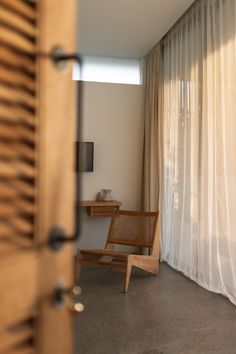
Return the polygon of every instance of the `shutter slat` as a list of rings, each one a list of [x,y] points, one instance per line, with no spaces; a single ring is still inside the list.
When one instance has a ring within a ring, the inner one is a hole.
[[[22,158],[24,158],[28,160],[34,161],[35,159],[35,153],[34,149],[32,149],[26,145],[20,144],[18,144],[17,149],[17,151],[21,157]],[[33,139],[32,140],[33,142]]]
[[[19,235],[15,235],[17,234],[13,231],[11,234],[12,235],[7,237],[1,235],[1,222],[0,225],[0,259],[2,259],[4,255],[12,253],[10,252],[13,251],[19,251],[19,246],[21,249],[21,247],[25,249],[32,249],[33,245],[33,240],[28,237],[23,237],[19,238]]]
[[[0,181],[0,200],[11,200],[13,201],[20,198],[20,196],[33,199],[36,197],[36,191],[33,185],[32,185],[21,180],[16,179],[12,179],[9,181]]]
[[[19,212],[32,216],[35,214],[35,204],[31,202],[25,200],[19,199],[15,201],[15,207],[17,211],[18,212]]]
[[[6,125],[1,125],[0,134],[0,138],[8,139],[9,140],[13,140],[18,139],[18,135],[16,131],[10,126]],[[4,147],[3,148],[4,150]]]
[[[7,280],[2,289],[8,289],[2,297],[3,300],[7,299],[7,303],[1,312],[1,329],[0,352],[4,354],[36,354],[35,335],[35,323],[37,302],[35,288],[36,270],[38,261],[34,250],[27,265],[27,251],[35,249],[35,236],[37,217],[37,189],[38,169],[36,161],[37,151],[38,123],[37,119],[38,91],[38,76],[37,53],[38,42],[37,3],[29,0],[0,0],[0,256],[7,271],[3,270],[2,278]],[[23,285],[23,292],[9,297],[17,278]],[[23,249],[22,264],[16,256],[21,254]],[[21,297],[27,300],[26,305],[21,301]]]
[[[17,214],[17,210],[14,206],[13,204],[9,204],[3,203],[5,204],[0,204],[0,217],[2,218],[11,216],[12,217]]]
[[[36,13],[34,9],[29,5],[28,6],[25,2],[17,0],[0,0],[0,5],[3,5],[11,10],[30,20],[33,21],[36,19]]]
[[[12,236],[14,235],[14,231],[13,231],[11,226],[1,221],[0,222],[0,238],[9,237],[7,236]]]
[[[23,343],[28,342],[32,339],[34,335],[34,331],[32,326],[30,325],[21,325],[21,326],[13,331],[9,331],[9,330],[4,333],[4,338],[1,339],[3,339],[0,343],[0,350],[1,354],[7,348],[17,348],[18,344],[21,348],[22,344]]]
[[[36,195],[36,191],[34,187],[35,186],[30,185],[30,184],[20,180],[13,180],[11,183],[11,187],[15,189],[15,191],[19,194],[17,195],[22,195],[27,197],[30,198],[34,198]]]
[[[15,158],[16,154],[15,150],[12,144],[7,144],[3,142],[0,142],[0,159],[11,159]]]
[[[0,134],[0,138],[2,138],[7,139],[13,142],[14,141],[19,141],[20,139],[24,139],[31,143],[34,143],[35,141],[34,133],[29,129],[26,128],[26,127],[18,125],[13,125],[1,124]],[[21,149],[26,151],[26,147],[25,149],[23,145],[21,148]],[[7,146],[6,142],[2,147]],[[0,144],[1,146],[1,141]]]
[[[33,149],[26,145],[22,143],[13,143],[1,142],[0,140],[0,159],[9,160],[14,160],[16,157],[17,156],[20,158],[32,161],[34,161],[35,157],[35,153]]]
[[[33,216],[35,213],[35,207],[33,203],[28,202],[24,200],[16,200],[16,201],[9,203],[0,204],[0,217],[3,218],[7,218],[16,216],[20,214],[26,214],[29,216]]]
[[[7,200],[12,199],[12,200],[16,198],[17,196],[17,191],[15,190],[9,185],[0,181],[0,200]]]
[[[13,106],[9,108],[10,107],[6,104],[1,103],[0,106],[0,119],[6,120],[13,123],[17,123],[17,122],[21,123],[23,122],[31,126],[31,127],[35,127],[35,117],[32,113],[25,109],[20,107],[15,107]]]
[[[24,177],[28,178],[32,178],[36,177],[36,173],[35,169],[31,166],[21,161],[17,161],[12,163],[7,163],[4,161],[0,161],[0,173],[1,177],[7,178]]]
[[[26,236],[33,233],[33,227],[32,223],[27,221],[21,217],[15,216],[11,218],[10,215],[4,220],[0,221],[0,237],[5,237],[8,235],[13,236],[18,233],[22,234]]]
[[[19,232],[23,234],[32,234],[33,232],[33,227],[32,223],[27,221],[22,218],[18,217],[14,217],[16,218],[12,218],[11,223],[15,230],[16,228],[17,232]]]
[[[35,38],[36,36],[36,28],[34,24],[26,20],[20,16],[15,13],[14,13],[9,9],[2,7],[0,13],[0,22],[4,23],[15,28],[26,35],[30,37]]]
[[[6,70],[6,68],[2,67],[0,63],[0,80],[1,82],[5,82],[6,84],[11,85],[17,87],[17,86],[20,87],[24,88],[33,92],[35,92],[35,82],[32,78],[21,72],[12,70]]]
[[[24,55],[23,55],[3,46],[0,46],[0,62],[12,67],[16,69],[17,70],[23,70],[27,73],[31,74],[31,75],[35,73],[36,69],[36,66],[34,61]]]
[[[0,99],[5,100],[11,104],[16,104],[25,105],[29,107],[29,109],[35,109],[35,98],[31,95],[23,91],[7,87],[8,86],[0,85]]]
[[[0,42],[4,43],[9,46],[24,52],[28,54],[35,54],[35,44],[31,41],[23,36],[18,32],[8,28],[0,24]]]

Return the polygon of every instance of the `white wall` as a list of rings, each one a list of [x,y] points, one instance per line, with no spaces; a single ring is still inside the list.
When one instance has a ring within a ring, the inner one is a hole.
[[[81,200],[94,200],[98,191],[102,189],[112,189],[112,193],[113,199],[120,200],[124,209],[139,210],[140,206],[141,177],[142,161],[143,137],[142,105],[143,99],[142,94],[142,86],[130,85],[96,83],[88,82],[84,84],[83,108],[82,137],[81,141],[94,141],[94,172],[90,173],[81,173]],[[103,247],[106,239],[109,222],[109,218],[93,219],[89,218],[84,209],[81,208],[81,220],[82,230],[79,243],[79,247]]]

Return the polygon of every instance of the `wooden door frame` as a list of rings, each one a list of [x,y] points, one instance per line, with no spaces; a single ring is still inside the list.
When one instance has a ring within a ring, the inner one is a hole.
[[[63,70],[58,69],[49,58],[39,58],[38,63],[39,93],[38,110],[40,125],[38,140],[39,144],[39,173],[38,188],[39,192],[38,205],[39,214],[37,226],[37,239],[38,245],[47,242],[52,227],[59,226],[63,228],[67,236],[71,236],[74,232],[74,203],[75,199],[74,146],[76,127],[76,86],[72,79],[72,63]],[[52,300],[51,296],[57,284],[61,282],[69,289],[73,287],[73,244],[67,244],[61,250],[55,251],[46,248],[42,249],[40,259],[40,270],[39,289],[42,300],[40,308],[38,346],[40,354],[47,354],[52,353],[59,354],[72,353],[73,337],[73,314],[69,312],[68,304],[69,298],[61,308],[52,307]],[[75,19],[76,0],[59,1],[55,0],[40,0],[39,5],[39,30],[40,36],[38,45],[39,53],[50,53],[55,46],[59,45],[67,52],[75,52],[76,17]]]

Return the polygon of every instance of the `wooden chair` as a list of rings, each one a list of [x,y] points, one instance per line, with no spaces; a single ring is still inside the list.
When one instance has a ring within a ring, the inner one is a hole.
[[[133,266],[142,269],[151,273],[157,275],[159,270],[159,212],[146,212],[126,211],[116,210],[113,215],[111,221],[106,244],[105,249],[82,249],[78,251],[77,260],[77,277],[79,277],[81,268],[81,264],[92,264],[100,266],[116,268],[123,270],[125,273],[124,292],[127,293],[132,267]],[[147,248],[149,251],[149,255],[134,254],[126,252],[115,251],[115,245],[136,246],[134,247]]]

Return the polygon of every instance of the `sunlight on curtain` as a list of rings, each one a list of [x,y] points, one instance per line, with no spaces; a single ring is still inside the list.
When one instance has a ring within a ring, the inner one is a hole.
[[[164,81],[164,113],[163,117],[164,131],[164,159],[162,177],[162,197],[161,208],[163,216],[162,235],[162,259],[206,288],[226,295],[236,305],[236,0],[200,0],[183,19],[167,36],[163,41]]]

